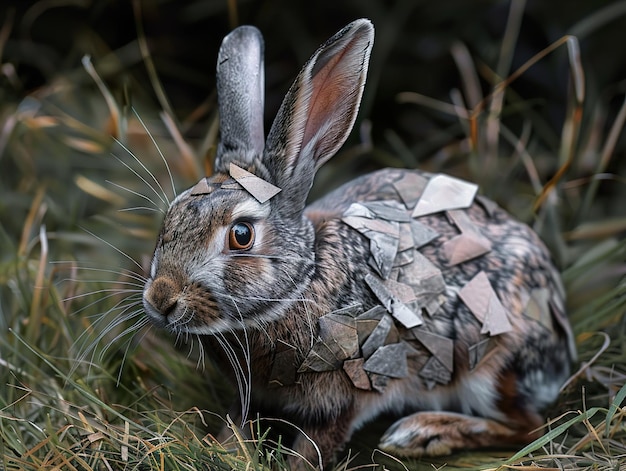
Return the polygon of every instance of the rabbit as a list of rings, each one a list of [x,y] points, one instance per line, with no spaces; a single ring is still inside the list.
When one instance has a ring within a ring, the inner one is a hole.
[[[235,422],[260,413],[290,421],[300,432],[291,447],[305,462],[321,467],[334,461],[355,430],[384,413],[400,416],[380,439],[379,448],[400,457],[434,456],[483,447],[526,444],[541,435],[542,411],[556,399],[577,355],[565,311],[563,286],[546,247],[527,225],[518,222],[493,202],[477,194],[477,185],[450,176],[407,169],[384,169],[354,179],[307,206],[307,199],[316,171],[338,151],[352,130],[362,96],[375,32],[370,20],[359,19],[346,26],[321,46],[305,64],[284,99],[266,139],[263,127],[264,89],[262,34],[253,26],[238,26],[222,42],[217,64],[220,134],[213,174],[177,196],[166,211],[143,292],[144,310],[152,323],[182,338],[195,337],[238,386],[241,394],[232,411]]]

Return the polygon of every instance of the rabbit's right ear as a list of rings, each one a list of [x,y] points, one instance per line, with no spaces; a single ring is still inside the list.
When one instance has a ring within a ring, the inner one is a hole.
[[[215,168],[217,172],[228,173],[229,163],[235,160],[241,165],[249,164],[263,153],[265,139],[263,125],[264,91],[264,72],[263,65],[264,45],[262,36],[259,30],[252,26],[239,26],[225,37],[219,51],[216,73],[220,124],[220,138],[215,161]]]
[[[336,153],[348,136],[355,122],[363,91],[374,37],[374,28],[369,20],[362,19],[352,22],[332,37],[318,49],[304,66],[286,96],[268,135],[263,163],[273,178],[273,183],[283,190],[276,198],[281,200],[278,209],[294,213],[303,210],[315,173],[319,167]]]

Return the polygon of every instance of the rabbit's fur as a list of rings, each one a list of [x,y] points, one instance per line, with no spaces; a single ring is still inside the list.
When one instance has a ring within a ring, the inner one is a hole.
[[[265,143],[263,128],[263,49],[261,35],[252,27],[237,28],[224,40],[217,64],[221,133],[214,175],[176,197],[166,214],[144,292],[144,306],[152,322],[178,335],[197,334],[235,381],[250,374],[252,412],[269,411],[296,424],[302,431],[293,448],[311,463],[329,462],[357,428],[385,411],[407,414],[386,432],[379,446],[399,455],[439,455],[459,449],[528,442],[537,436],[543,422],[539,411],[555,399],[575,354],[563,306],[563,294],[558,274],[544,245],[527,226],[515,221],[489,200],[470,196],[468,206],[411,218],[416,203],[435,176],[411,170],[386,169],[358,178],[305,208],[305,204],[316,170],[340,148],[352,128],[360,102],[373,41],[373,27],[368,20],[357,20],[336,34],[311,57],[288,92]],[[346,218],[357,204],[381,203],[393,213],[382,226],[399,228],[402,241],[413,219],[433,230],[428,242],[395,255],[385,248],[378,254],[394,263],[383,270],[372,261],[372,238],[348,224]],[[375,292],[377,284],[397,282],[419,296],[411,306],[416,325],[409,326],[390,315],[399,304],[398,296],[389,304]],[[459,263],[451,263],[447,243],[468,228],[488,245],[484,252]],[[488,320],[470,310],[462,288],[479,279],[491,290],[467,289],[487,311],[503,307],[502,326],[487,328]],[[241,167],[255,176],[251,179],[276,186],[281,191],[267,199],[230,175]],[[422,292],[420,260],[442,284],[438,292]],[[315,364],[319,352],[334,343],[339,356]],[[404,194],[399,190],[401,181],[418,181],[422,187],[405,187]],[[374,330],[385,323],[386,330],[376,346]],[[383,363],[364,369],[375,354]],[[447,201],[447,193],[442,189],[433,201]]]

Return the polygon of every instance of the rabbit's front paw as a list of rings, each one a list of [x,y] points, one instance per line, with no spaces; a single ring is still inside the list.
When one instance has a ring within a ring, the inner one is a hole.
[[[533,437],[493,420],[448,412],[419,412],[403,418],[394,423],[382,437],[379,446],[383,450],[399,456],[410,456],[414,457],[447,455],[456,450],[464,450],[482,447],[496,446],[511,443],[530,441]]]

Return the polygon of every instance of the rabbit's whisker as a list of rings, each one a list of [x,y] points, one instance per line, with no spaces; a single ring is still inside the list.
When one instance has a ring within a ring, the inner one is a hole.
[[[172,190],[174,195],[178,194],[177,193],[172,173],[168,163],[162,151],[154,138],[153,134],[149,130],[137,111],[133,106],[132,109],[133,113],[139,122],[142,126],[148,136],[151,140],[161,159],[167,171],[169,177]],[[159,187],[163,192],[164,197],[169,201],[165,192],[159,184]],[[152,175],[155,180],[156,182],[156,178]]]
[[[131,150],[118,140],[115,138],[115,142],[127,152],[141,167],[151,178],[154,181],[160,192],[137,171],[118,157],[113,154],[114,157],[123,165],[127,168],[145,184],[163,204],[169,206],[170,202],[164,190],[156,177]],[[152,202],[148,197],[144,198]],[[159,206],[155,204],[155,208]]]

